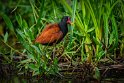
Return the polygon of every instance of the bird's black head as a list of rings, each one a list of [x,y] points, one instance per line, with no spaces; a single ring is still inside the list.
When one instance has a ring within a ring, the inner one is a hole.
[[[61,19],[61,23],[60,21],[59,26],[63,34],[63,38],[67,33],[68,31],[68,27],[67,24],[71,24],[70,17],[69,16],[65,16]]]
[[[68,24],[71,24],[71,21],[69,16],[64,16],[61,20],[61,22]]]

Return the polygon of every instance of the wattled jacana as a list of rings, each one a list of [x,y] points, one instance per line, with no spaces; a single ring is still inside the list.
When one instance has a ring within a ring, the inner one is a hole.
[[[68,16],[64,16],[61,20],[61,22],[53,24],[48,24],[43,30],[40,34],[36,39],[35,42],[45,45],[47,45],[51,46],[51,45],[59,43],[65,36],[67,34],[68,30],[67,24],[71,24],[70,17]]]

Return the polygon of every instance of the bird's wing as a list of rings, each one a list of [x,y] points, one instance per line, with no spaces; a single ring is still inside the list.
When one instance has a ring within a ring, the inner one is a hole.
[[[47,44],[51,43],[56,42],[63,37],[63,34],[60,29],[58,25],[59,24],[53,24],[46,26],[39,36],[36,38],[35,42],[43,44]]]

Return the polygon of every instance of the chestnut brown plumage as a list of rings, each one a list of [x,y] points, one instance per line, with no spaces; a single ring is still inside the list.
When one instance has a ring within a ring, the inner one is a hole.
[[[68,30],[67,24],[71,24],[70,18],[68,16],[64,16],[61,21],[60,23],[50,24],[47,25],[36,39],[35,42],[40,43],[44,45],[51,45],[59,43],[65,36],[67,34]]]

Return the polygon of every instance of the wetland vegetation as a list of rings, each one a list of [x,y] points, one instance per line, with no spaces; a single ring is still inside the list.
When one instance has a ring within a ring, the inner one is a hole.
[[[27,79],[36,78],[37,80],[42,79],[47,79],[50,77],[56,77],[60,78],[67,77],[72,77],[79,78],[84,81],[84,80],[88,80],[93,79],[99,81],[103,78],[109,77],[124,76],[123,72],[124,70],[124,0],[1,0],[0,3],[0,78],[8,78],[17,75],[23,79]],[[74,26],[69,26],[69,31],[65,38],[61,42],[55,46],[46,46],[39,44],[35,43],[34,41],[37,36],[48,23],[58,23],[63,16],[70,16]],[[55,57],[53,60],[51,57],[55,47]],[[14,81],[18,80],[16,77]],[[72,81],[68,81],[69,83]]]

